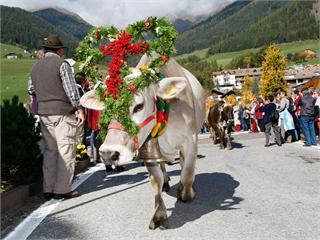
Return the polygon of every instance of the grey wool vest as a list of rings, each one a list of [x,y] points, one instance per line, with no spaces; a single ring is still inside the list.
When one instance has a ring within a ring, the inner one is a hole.
[[[71,104],[69,99],[65,92],[60,75],[60,69],[61,65],[64,61],[63,59],[57,56],[48,56],[38,61],[32,68],[31,73],[31,77],[35,90],[38,103],[38,115],[67,115],[71,114],[75,112],[75,108]]]

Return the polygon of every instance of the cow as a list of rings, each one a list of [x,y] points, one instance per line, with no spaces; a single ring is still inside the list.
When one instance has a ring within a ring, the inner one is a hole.
[[[156,98],[166,99],[170,100],[170,113],[166,130],[158,139],[161,154],[165,161],[173,162],[176,153],[179,153],[181,170],[180,181],[177,193],[177,199],[186,202],[190,202],[194,199],[196,194],[193,184],[195,177],[195,168],[197,152],[197,137],[205,116],[205,98],[203,88],[195,77],[171,58],[164,67],[161,68],[161,73],[166,77],[160,81],[154,81],[147,87],[135,93],[133,104],[130,106],[129,111],[130,118],[141,128],[135,137],[130,136],[117,120],[113,119],[109,125],[107,134],[99,150],[101,158],[106,164],[122,165],[131,161],[137,149],[141,148],[156,123],[154,118],[149,117],[156,115],[154,103]],[[168,220],[165,205],[162,196],[162,189],[169,191],[169,177],[165,170],[165,166],[156,162],[150,163],[145,163],[149,175],[150,181],[155,193],[155,209],[149,225],[150,230],[158,227],[162,229],[168,228]],[[96,109],[101,109],[102,103],[98,102],[97,98],[93,92],[89,92],[81,98],[81,103],[84,107]],[[149,64],[154,56],[149,56],[143,55],[136,68],[125,79],[139,76],[139,68]],[[146,122],[147,118],[153,120]],[[99,108],[95,108],[95,103]]]
[[[225,136],[225,132],[227,129],[227,144],[226,144],[228,149],[232,149],[231,138],[231,134],[233,127],[233,109],[232,105],[228,104],[225,104],[225,102],[221,100],[217,100],[213,106],[209,108],[208,117],[208,122],[212,130],[212,137],[214,144],[218,143],[218,139],[219,137],[220,145],[220,149],[224,149],[225,147],[225,142],[224,140]]]

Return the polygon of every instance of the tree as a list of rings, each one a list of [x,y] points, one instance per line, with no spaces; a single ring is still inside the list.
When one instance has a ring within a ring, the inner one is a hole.
[[[215,87],[212,78],[212,72],[217,71],[219,70],[219,66],[218,66],[216,61],[204,61],[200,58],[196,56],[189,56],[189,57],[177,60],[182,66],[188,70],[198,79],[201,84],[205,89],[210,90]]]
[[[259,89],[261,94],[265,96],[271,95],[275,95],[282,91],[287,92],[287,87],[286,82],[284,78],[286,67],[286,62],[285,58],[278,47],[274,43],[268,47],[264,60],[262,64],[262,74],[261,81]]]
[[[9,100],[4,100],[1,106],[1,140],[2,138],[1,147],[2,162],[1,171],[1,181],[2,187],[6,188],[9,186],[16,186],[22,184],[27,184],[35,182],[41,179],[42,173],[41,169],[42,163],[40,153],[39,142],[41,138],[39,129],[36,129],[35,124],[35,120],[33,116],[27,112],[27,110],[19,100],[17,96],[13,96],[11,103]]]
[[[248,104],[252,102],[254,98],[254,95],[252,91],[253,83],[253,78],[249,76],[245,76],[244,81],[243,87],[242,88],[243,92],[242,99],[243,104]]]

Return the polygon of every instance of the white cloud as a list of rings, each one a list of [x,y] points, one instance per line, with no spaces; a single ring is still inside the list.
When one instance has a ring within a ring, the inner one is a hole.
[[[106,25],[115,25],[119,27],[124,27],[128,24],[145,18],[149,16],[167,16],[173,18],[179,17],[186,18],[190,18],[201,15],[209,15],[218,9],[235,0],[55,0],[53,5],[52,1],[34,0],[0,0],[0,4],[2,5],[19,7],[28,10],[56,6],[64,8],[79,15],[85,20],[95,26]]]

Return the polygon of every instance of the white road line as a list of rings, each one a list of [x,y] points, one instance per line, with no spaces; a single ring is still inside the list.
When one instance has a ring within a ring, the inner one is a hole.
[[[4,240],[23,240],[27,239],[30,235],[44,219],[47,216],[63,201],[61,200],[57,200],[51,199],[53,200],[48,201],[43,204],[37,209],[34,211],[15,228]],[[104,168],[104,164],[99,164],[91,168],[85,172],[81,174],[79,174],[72,184],[72,190],[76,189],[79,186],[84,182],[94,173]]]

